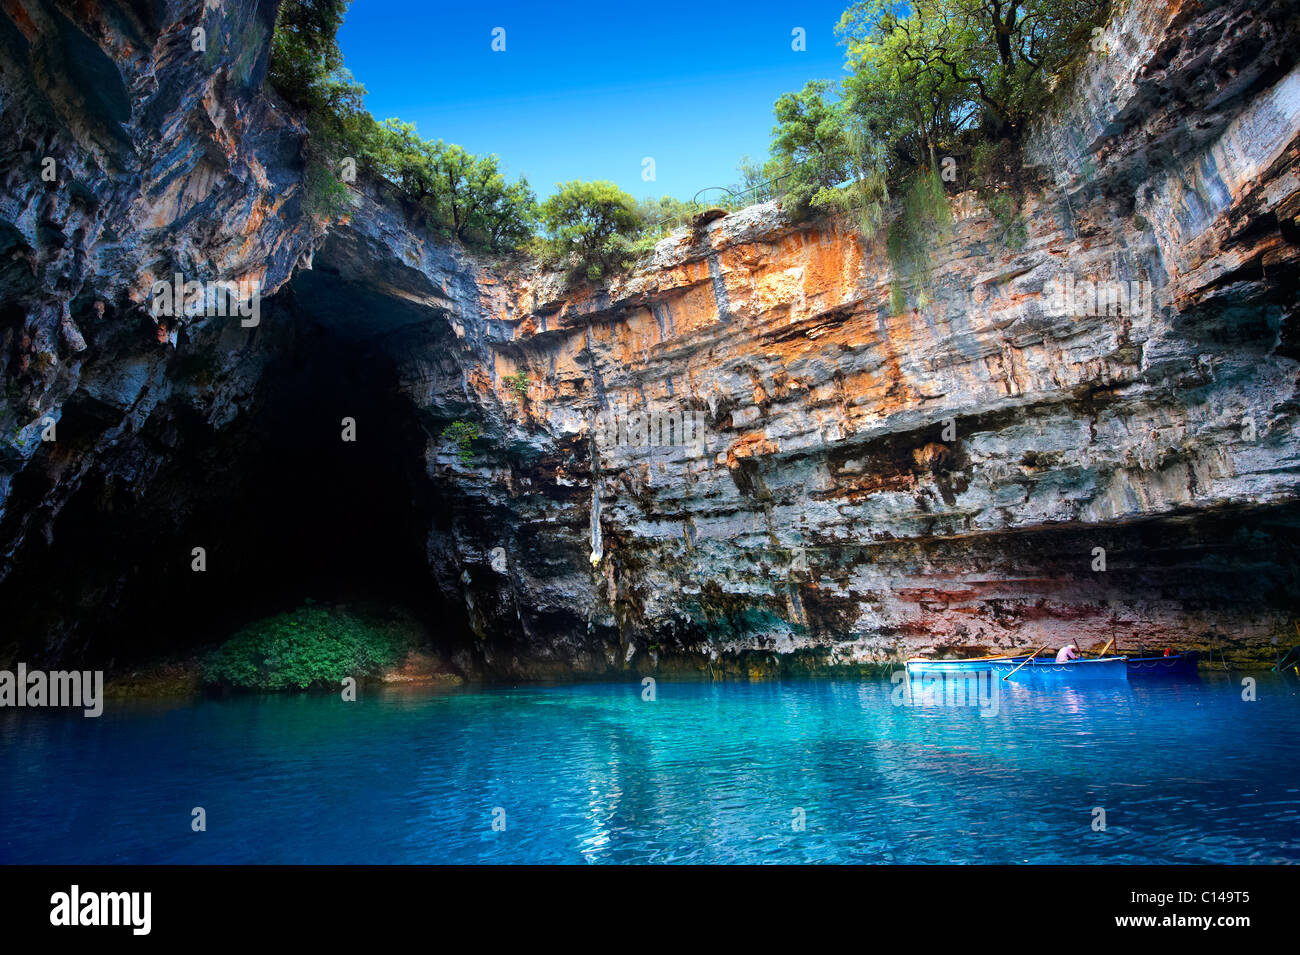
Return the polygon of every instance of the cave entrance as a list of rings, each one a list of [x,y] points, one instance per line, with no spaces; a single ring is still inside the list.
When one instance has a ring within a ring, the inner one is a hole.
[[[450,498],[429,478],[428,445],[437,425],[421,407],[420,396],[404,387],[402,362],[413,352],[438,351],[451,330],[424,307],[378,295],[375,290],[352,283],[327,265],[302,273],[263,306],[271,358],[260,377],[254,408],[235,427],[245,429],[227,475],[237,494],[224,494],[207,506],[201,520],[212,543],[207,573],[187,575],[198,605],[211,608],[211,622],[194,635],[208,644],[254,619],[300,607],[307,601],[408,613],[424,624],[439,648],[450,653],[468,644],[468,627],[456,580],[440,581],[430,566],[428,543],[431,530],[448,531],[452,521]]]
[[[65,406],[58,440],[23,475],[15,506],[39,513],[59,471],[87,458],[94,461],[59,511],[49,534],[29,534],[0,590],[0,617],[10,624],[0,655],[37,662],[116,668],[175,655],[217,642],[253,620],[300,606],[307,601],[403,611],[425,624],[441,650],[463,647],[468,630],[454,581],[438,581],[426,554],[431,527],[450,528],[450,504],[429,479],[426,457],[432,423],[424,421],[415,399],[403,390],[396,356],[412,343],[395,343],[392,326],[369,325],[384,303],[360,311],[336,294],[337,279],[320,276],[265,300],[259,335],[243,340],[236,375],[248,375],[246,384],[233,383],[227,368],[219,386],[242,407],[225,426],[213,428],[208,406],[182,396],[220,344],[197,335],[167,359],[167,374],[183,382],[136,430],[121,432],[122,412],[78,393]],[[419,317],[424,336],[450,333],[405,302],[401,318]],[[194,570],[198,546],[203,548],[204,571]]]
[[[250,426],[253,452],[239,481],[246,488],[240,518],[227,530],[212,528],[222,547],[218,559],[237,560],[253,606],[279,610],[305,601],[376,601],[408,607],[431,619],[437,609],[425,551],[434,500],[425,477],[426,434],[412,401],[401,391],[394,360],[378,348],[301,314],[295,316],[301,330],[266,370],[262,395]]]

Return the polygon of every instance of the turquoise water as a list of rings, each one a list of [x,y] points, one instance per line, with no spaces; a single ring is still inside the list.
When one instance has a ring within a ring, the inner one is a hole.
[[[1300,861],[1300,686],[1294,677],[1259,673],[1256,702],[1243,702],[1239,674],[1079,687],[1001,684],[995,714],[975,706],[898,706],[889,680],[757,683],[659,683],[655,702],[644,702],[639,684],[527,687],[446,695],[378,690],[353,703],[318,695],[129,704],[112,702],[98,720],[52,711],[0,710],[0,861],[57,863],[662,862],[1266,863]],[[206,809],[207,831],[191,832],[191,809]],[[505,831],[492,831],[493,811],[504,810]],[[1093,831],[1096,807],[1105,809],[1105,831]],[[801,808],[806,828],[792,827]]]

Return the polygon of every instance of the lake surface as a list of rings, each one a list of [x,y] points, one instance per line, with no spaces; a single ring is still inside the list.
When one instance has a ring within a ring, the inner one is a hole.
[[[1242,701],[1241,674],[1071,687],[1001,683],[996,707],[900,705],[890,680],[747,683],[658,683],[656,701],[644,702],[640,684],[537,686],[436,695],[413,691],[374,691],[349,704],[332,695],[268,696],[162,703],[108,701],[103,717],[91,720],[69,711],[0,710],[0,863],[561,863],[650,862],[1272,863],[1300,861],[1300,686],[1295,677],[1255,672],[1257,701]],[[192,808],[205,808],[207,831],[191,832]]]

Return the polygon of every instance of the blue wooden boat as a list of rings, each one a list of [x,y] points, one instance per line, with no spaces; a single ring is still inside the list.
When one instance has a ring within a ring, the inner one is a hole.
[[[1054,657],[1038,657],[1026,662],[1026,658],[994,661],[994,671],[1011,680],[1044,678],[1067,679],[1071,681],[1088,680],[1127,680],[1127,658],[1122,656],[1110,656],[1094,658],[1080,658],[1058,663]]]
[[[1002,657],[987,657],[960,659],[945,659],[911,658],[906,661],[905,666],[908,674],[914,676],[973,673],[986,672],[994,668],[994,662],[1004,662],[1018,659],[1008,656]]]
[[[912,658],[905,663],[909,676],[956,675],[991,671],[1014,680],[1022,677],[1045,677],[1090,680],[1122,680],[1127,678],[1127,658],[1122,656],[1094,658],[1081,658],[1057,664],[1054,657],[1003,656],[947,660]]]
[[[1197,673],[1199,654],[1196,650],[1166,656],[1130,657],[1128,661],[1129,676],[1188,675]]]

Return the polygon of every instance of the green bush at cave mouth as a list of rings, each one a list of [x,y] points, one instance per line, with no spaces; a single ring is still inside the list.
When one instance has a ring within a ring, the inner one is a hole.
[[[203,659],[203,682],[207,684],[272,690],[318,686],[338,687],[344,678],[373,676],[400,661],[416,640],[411,623],[351,610],[308,606],[254,622],[237,633]]]

